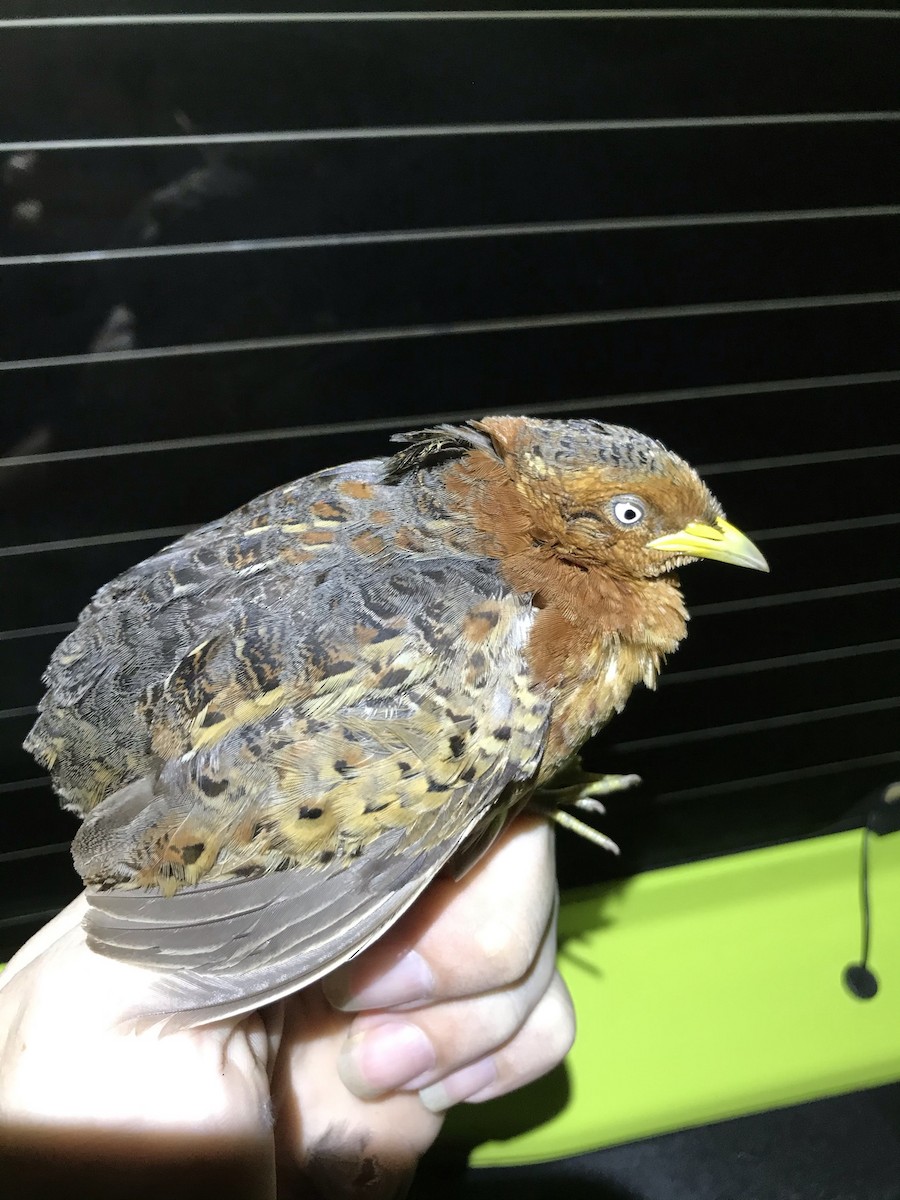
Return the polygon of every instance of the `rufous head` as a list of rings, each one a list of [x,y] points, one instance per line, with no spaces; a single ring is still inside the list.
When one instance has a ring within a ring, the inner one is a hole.
[[[633,578],[656,578],[700,557],[767,571],[765,558],[751,540],[724,519],[722,507],[693,468],[659,442],[629,428],[590,420],[551,420],[501,416],[472,423],[488,438],[510,473],[531,526],[531,536],[562,559],[584,567],[599,566]]]

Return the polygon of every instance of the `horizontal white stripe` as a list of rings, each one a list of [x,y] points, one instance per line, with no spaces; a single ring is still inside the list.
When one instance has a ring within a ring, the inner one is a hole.
[[[850,531],[889,526],[900,524],[900,513],[892,514],[877,514],[860,517],[805,523],[756,531],[749,536],[762,541],[769,541]]]
[[[11,708],[0,709],[0,721],[36,715],[37,711],[37,705],[30,705]]]
[[[19,557],[37,553],[60,551],[147,540],[162,539],[174,540],[198,527],[194,524],[137,530],[67,539],[60,539],[41,542],[0,547],[0,558]]]
[[[620,752],[630,752],[635,749],[662,748],[703,741],[714,740],[722,737],[742,735],[811,724],[821,721],[843,718],[890,710],[900,707],[900,696],[861,702],[720,725],[637,739],[610,744],[610,749]]]
[[[23,858],[43,858],[51,854],[61,854],[66,852],[71,844],[66,841],[55,841],[46,846],[30,846],[24,850],[6,850],[0,854],[0,864],[20,862]]]
[[[667,669],[658,682],[660,686],[709,681],[713,679],[743,675],[858,657],[900,651],[900,638],[872,643],[867,643],[739,662],[683,671]]]
[[[655,229],[715,227],[828,220],[892,217],[900,215],[900,205],[872,205],[854,207],[606,218],[587,220],[530,222],[475,226],[303,235],[266,238],[128,247],[0,256],[0,266],[25,266],[244,253],[484,239],[565,235]]]
[[[3,783],[0,783],[0,794],[14,793],[20,791],[37,789],[50,783],[49,777],[43,777],[21,780],[16,780]]]
[[[659,802],[672,803],[732,793],[747,789],[759,789],[783,783],[823,777],[871,767],[900,764],[900,751],[882,753],[769,773],[762,775],[726,781],[719,783],[679,789],[659,794],[655,799]]]
[[[811,452],[800,454],[773,456],[708,464],[697,465],[696,469],[703,476],[723,474],[733,474],[761,470],[790,468],[799,466],[816,465],[894,456],[900,454],[900,444],[889,444],[842,450]]]
[[[45,923],[58,914],[60,908],[52,908],[0,918],[0,929],[13,928],[35,922]],[[76,893],[73,887],[72,899]]]
[[[74,622],[64,622],[0,631],[0,642],[5,641],[25,639],[35,637],[66,634],[76,627]]]
[[[788,593],[778,593],[746,599],[715,602],[691,606],[692,617],[730,614],[758,609],[852,597],[900,590],[900,578],[890,579],[857,582],[796,591]]]
[[[900,300],[900,290],[889,291],[657,306],[570,313],[438,322],[430,324],[258,337],[225,341],[164,346],[94,353],[81,353],[1,361],[0,371],[24,370],[234,353],[459,336],[558,328],[572,328],[596,325],[726,315],[748,314],[894,303]]]
[[[67,852],[70,848],[70,842],[63,842],[11,851],[0,852],[0,865],[10,862],[37,857],[42,857]]]
[[[388,11],[217,13],[187,14],[182,13],[21,18],[0,19],[0,29],[79,28],[127,26],[154,26],[256,24],[474,22],[510,21],[733,20],[763,19],[784,20],[869,20],[896,19],[900,14],[896,10],[799,7],[717,8],[643,8],[576,9]]]
[[[482,407],[478,409],[459,409],[426,414],[234,432],[11,456],[0,458],[0,468],[25,466],[148,453],[167,452],[330,436],[349,435],[364,432],[380,433],[464,421],[507,410]],[[633,407],[686,401],[873,385],[900,382],[900,370],[771,380],[590,397],[550,403],[518,406],[517,412],[530,415],[549,415],[553,413],[591,411],[619,407]],[[712,464],[713,468],[726,464]]]
[[[589,120],[500,122],[345,128],[233,132],[214,134],[191,134],[5,141],[0,143],[0,153],[222,145],[229,144],[277,144],[281,143],[449,137],[580,133],[677,129],[889,122],[900,120],[900,111],[867,111],[822,112],[657,118],[614,118]]]

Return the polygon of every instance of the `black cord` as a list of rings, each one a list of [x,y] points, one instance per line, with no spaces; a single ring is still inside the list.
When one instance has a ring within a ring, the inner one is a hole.
[[[872,999],[877,993],[879,986],[877,978],[872,970],[868,966],[871,924],[868,875],[870,830],[867,826],[863,831],[861,843],[859,879],[862,932],[860,962],[846,966],[843,977],[846,986],[853,996],[862,1000]]]
[[[869,844],[871,835],[881,836],[900,830],[900,784],[894,783],[878,792],[869,811],[861,842],[859,878],[861,921],[862,928],[860,961],[846,966],[843,975],[843,982],[853,996],[861,1000],[871,1000],[879,991],[879,983],[876,975],[868,966],[871,936],[871,915],[869,889]]]

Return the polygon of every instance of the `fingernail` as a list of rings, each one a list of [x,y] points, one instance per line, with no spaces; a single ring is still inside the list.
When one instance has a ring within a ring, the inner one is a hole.
[[[414,951],[409,951],[384,972],[360,987],[354,987],[353,968],[335,972],[323,981],[323,989],[328,1000],[334,1007],[347,1011],[361,1011],[369,1009],[385,1008],[430,999],[434,989],[434,980],[430,967],[422,956]]]
[[[362,1098],[372,1098],[411,1083],[434,1068],[437,1056],[430,1041],[420,1028],[410,1023],[393,1021],[381,1024],[363,1031],[349,1038],[342,1049],[338,1063],[339,1075],[349,1090]]]
[[[419,1097],[426,1108],[435,1113],[440,1113],[486,1089],[496,1080],[496,1068],[492,1058],[485,1058],[458,1071],[438,1082],[420,1090]]]

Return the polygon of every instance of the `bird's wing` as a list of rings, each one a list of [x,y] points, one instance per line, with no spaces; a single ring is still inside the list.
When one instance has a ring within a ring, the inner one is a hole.
[[[81,614],[75,629],[56,648],[43,679],[48,688],[25,746],[52,775],[54,787],[66,807],[82,816],[112,793],[152,772],[156,765],[145,717],[147,687],[166,678],[191,651],[225,630],[235,613],[279,610],[288,595],[296,619],[315,620],[314,599],[322,593],[317,580],[340,560],[354,558],[349,541],[370,526],[378,501],[343,493],[342,487],[361,496],[377,493],[384,466],[378,459],[330,469],[259,496],[232,513],[185,536],[102,587]],[[395,488],[402,509],[406,494]]]
[[[206,622],[203,638],[139,702],[154,769],[120,788],[90,811],[73,845],[76,865],[89,884],[89,943],[101,953],[162,969],[159,1012],[188,1012],[190,1024],[245,1010],[317,979],[368,945],[401,915],[445,863],[504,809],[516,787],[534,777],[545,740],[549,704],[531,685],[525,654],[532,608],[504,585],[491,561],[461,556],[419,558],[381,550],[367,566],[338,559],[322,586],[299,599],[283,589],[259,606],[246,596],[229,617]]]

